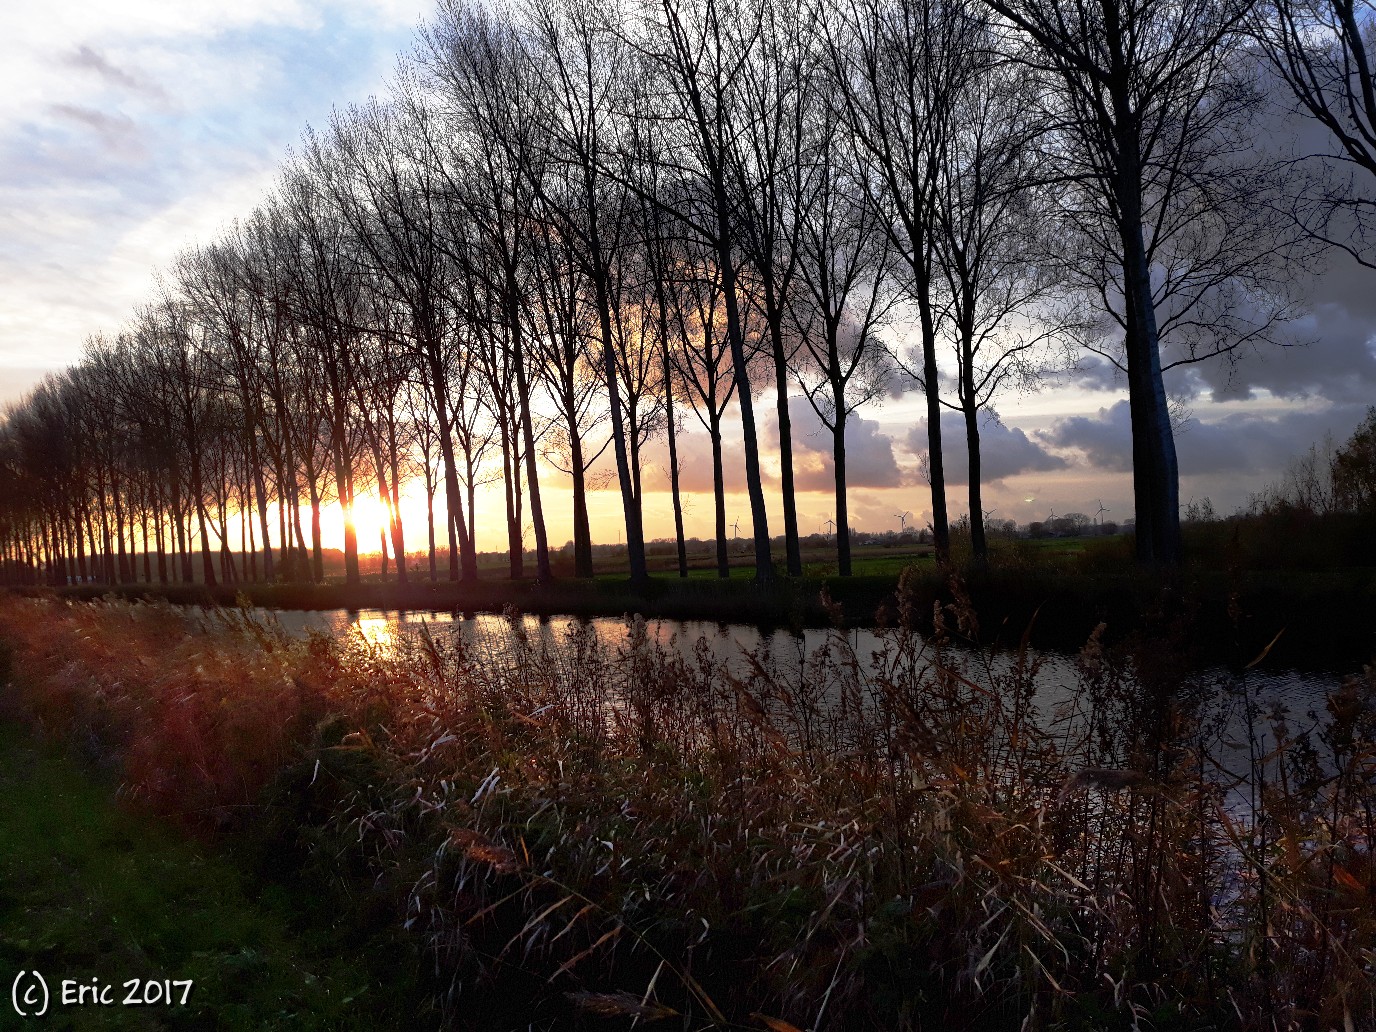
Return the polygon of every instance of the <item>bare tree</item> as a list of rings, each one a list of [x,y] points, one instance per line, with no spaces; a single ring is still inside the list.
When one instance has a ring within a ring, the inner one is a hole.
[[[217,581],[209,540],[209,518],[206,505],[208,492],[205,462],[207,451],[214,447],[209,435],[211,429],[212,379],[206,348],[198,346],[193,322],[185,308],[176,298],[166,295],[156,303],[141,309],[131,330],[132,343],[136,350],[132,358],[141,375],[150,377],[160,389],[161,399],[174,421],[174,429],[188,456],[190,504],[197,520],[202,558],[202,579],[209,588],[215,586]]]
[[[556,221],[542,224],[533,252],[539,270],[534,278],[537,334],[538,373],[548,388],[562,424],[548,435],[545,460],[571,476],[573,496],[573,536],[575,577],[593,576],[592,542],[587,503],[588,472],[611,443],[610,436],[599,446],[589,447],[588,437],[607,416],[596,403],[600,387],[605,386],[588,347],[596,317],[587,296],[590,287],[574,252],[575,244],[562,234]]]
[[[1181,560],[1178,466],[1163,371],[1162,345],[1166,320],[1179,325],[1187,362],[1236,349],[1242,341],[1219,335],[1210,316],[1236,311],[1228,296],[1241,276],[1274,249],[1246,227],[1246,216],[1259,210],[1256,179],[1235,161],[1238,128],[1247,126],[1256,97],[1239,60],[1251,0],[1101,0],[1068,8],[1054,0],[985,0],[1016,34],[1008,40],[1013,57],[1041,72],[1043,110],[1049,128],[1044,144],[1057,160],[1067,222],[1074,227],[1089,260],[1079,267],[1123,332],[1122,356],[1109,355],[1126,373],[1131,409],[1137,558],[1174,565]]]
[[[665,132],[660,151],[676,171],[681,197],[656,196],[655,202],[669,207],[674,219],[692,230],[711,251],[718,270],[725,331],[730,351],[735,391],[742,418],[742,441],[752,521],[756,579],[769,582],[774,575],[741,299],[738,235],[739,212],[731,176],[732,151],[739,133],[740,75],[758,41],[761,29],[759,10],[736,0],[663,0],[648,18],[637,45],[659,74],[656,80],[663,107],[659,121]]]
[[[796,354],[796,339],[786,328],[788,306],[798,261],[797,225],[805,210],[800,188],[803,138],[810,130],[808,120],[815,112],[804,100],[815,61],[805,9],[786,0],[759,0],[759,41],[743,55],[737,89],[742,117],[725,155],[737,218],[737,240],[752,269],[741,281],[763,317],[772,368],[779,436],[780,486],[784,523],[786,566],[789,576],[801,576],[802,564],[795,495],[789,381]]]
[[[592,290],[600,340],[600,365],[608,396],[612,443],[626,523],[627,550],[631,580],[640,584],[648,578],[638,481],[636,427],[626,427],[628,411],[616,357],[620,314],[617,305],[627,233],[628,192],[624,184],[604,173],[615,141],[612,117],[628,67],[625,48],[620,45],[614,27],[596,5],[583,0],[539,1],[529,6],[532,29],[526,53],[541,96],[549,100],[547,111],[533,110],[539,118],[538,144],[542,152],[538,169],[526,155],[530,187],[542,196],[541,217],[556,222],[560,233],[573,245],[569,255],[579,262]]]
[[[722,425],[724,414],[739,385],[730,368],[730,344],[725,328],[723,288],[710,254],[684,255],[674,293],[674,313],[679,345],[670,351],[671,360],[690,400],[695,415],[708,433],[712,451],[717,567],[720,578],[729,578],[729,559],[727,550]]]
[[[353,350],[365,317],[363,287],[358,262],[353,252],[357,244],[325,181],[339,174],[333,166],[337,158],[320,140],[308,138],[305,166],[285,175],[278,190],[282,204],[292,224],[294,247],[289,250],[296,320],[299,326],[296,344],[309,352],[298,357],[299,368],[309,376],[318,368],[324,393],[324,410],[329,464],[333,467],[336,498],[344,516],[346,583],[360,582],[357,533],[354,517],[355,474],[360,443],[355,429]],[[313,520],[318,518],[319,499],[312,497]]]
[[[267,512],[267,495],[264,471],[266,463],[260,452],[266,393],[260,371],[266,365],[261,348],[272,338],[256,323],[261,309],[253,304],[244,267],[251,259],[237,239],[238,227],[225,243],[187,252],[177,264],[178,290],[200,309],[201,317],[219,323],[222,347],[211,354],[224,360],[219,376],[233,388],[242,419],[240,429],[254,482],[264,553],[265,578],[272,580],[275,574]]]
[[[961,0],[951,3],[939,0],[851,0],[843,10],[839,28],[826,34],[826,49],[857,162],[875,170],[874,176],[862,178],[894,246],[906,265],[905,288],[919,318],[921,369],[914,373],[926,395],[929,479],[932,502],[934,543],[940,560],[949,555],[949,529],[942,450],[937,350],[943,286],[937,247],[940,179],[952,125],[955,100],[967,75],[971,24]],[[827,26],[826,12],[818,8],[813,16]]]
[[[529,294],[529,265],[524,251],[530,238],[529,215],[536,193],[531,183],[538,178],[536,93],[518,42],[508,26],[483,12],[462,9],[455,4],[443,6],[436,22],[422,29],[418,69],[431,85],[442,92],[437,101],[457,131],[442,165],[471,172],[461,184],[451,176],[447,184],[449,198],[476,235],[462,257],[470,263],[468,274],[484,277],[496,308],[516,388],[514,393],[536,546],[537,580],[551,579],[546,529],[539,480],[530,386],[524,358],[524,300]]]
[[[949,310],[944,325],[956,358],[955,403],[945,402],[962,414],[969,460],[968,493],[970,535],[976,564],[987,561],[979,417],[1004,387],[1035,387],[1040,366],[1034,360],[1041,346],[1057,335],[1063,313],[1051,312],[1049,305],[1064,281],[1047,257],[1052,245],[1051,216],[1037,142],[1039,131],[1035,106],[1028,102],[1032,84],[1025,68],[999,60],[986,29],[975,26],[971,36],[986,43],[968,50],[972,70],[952,99],[952,131],[946,135],[936,188],[936,244]]]
[[[675,390],[677,382],[672,355],[676,338],[671,328],[675,320],[672,283],[673,265],[672,243],[666,238],[667,230],[665,212],[646,198],[653,190],[641,193],[639,250],[642,266],[642,295],[653,309],[652,328],[658,349],[661,366],[660,381],[668,455],[668,469],[675,528],[676,557],[680,579],[688,575],[678,443],[680,413],[675,408]]]
[[[884,396],[890,363],[875,330],[892,305],[894,251],[857,171],[843,158],[842,120],[838,109],[825,103],[825,85],[819,75],[808,81],[803,116],[799,197],[796,212],[797,284],[789,298],[789,315],[807,361],[795,365],[798,383],[814,412],[831,433],[834,474],[838,573],[851,576],[851,549],[846,472],[846,431],[850,416],[861,406]]]
[[[408,316],[404,334],[397,339],[415,353],[441,427],[449,425],[446,351],[454,344],[448,299],[451,295],[452,258],[437,240],[445,227],[436,206],[440,189],[431,163],[418,159],[411,140],[425,132],[412,118],[374,103],[336,116],[332,124],[329,147],[318,144],[310,150],[316,168],[366,255],[371,272]],[[464,579],[476,578],[476,556],[464,516],[451,437],[446,428],[439,440],[445,465],[446,495],[451,540],[450,577],[456,580],[461,560]],[[418,116],[421,112],[412,106],[404,114]]]

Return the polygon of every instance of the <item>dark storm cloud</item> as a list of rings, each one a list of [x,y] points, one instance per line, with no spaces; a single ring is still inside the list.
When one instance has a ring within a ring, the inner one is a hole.
[[[993,483],[1019,474],[1063,470],[1069,465],[1066,459],[1051,452],[1020,429],[1003,424],[993,415],[986,413],[980,419],[980,449],[983,483]],[[969,483],[969,458],[963,417],[957,412],[944,412],[941,419],[942,449],[945,459],[944,470],[947,482],[953,484]],[[925,419],[919,421],[908,433],[906,441],[909,450],[916,455],[925,455],[927,451],[927,425]]]
[[[1376,271],[1365,269],[1347,257],[1333,257],[1322,275],[1309,278],[1303,286],[1308,297],[1308,311],[1286,327],[1283,339],[1289,346],[1259,345],[1235,364],[1211,363],[1199,366],[1193,374],[1214,400],[1253,397],[1259,389],[1286,399],[1324,399],[1334,402],[1353,402],[1376,395]]]
[[[1365,407],[1361,403],[1335,405],[1319,410],[1294,410],[1268,414],[1234,412],[1206,422],[1191,417],[1175,435],[1181,476],[1255,475],[1258,479],[1277,475],[1290,461],[1330,434],[1340,445],[1361,419]],[[1040,435],[1052,446],[1081,451],[1090,467],[1107,472],[1130,472],[1132,467],[1131,428],[1128,402],[1124,400],[1091,416],[1077,416],[1059,420],[1052,429]]]
[[[1126,472],[1132,469],[1131,427],[1128,403],[1125,399],[1106,409],[1100,409],[1095,416],[1074,416],[1057,421],[1053,429],[1038,435],[1047,443],[1058,448],[1072,448],[1083,452],[1090,466],[1106,471]]]
[[[1065,375],[1077,385],[1086,389],[1110,391],[1123,389],[1126,381],[1124,373],[1110,361],[1100,356],[1086,352],[1076,360],[1072,369]],[[1045,375],[1049,377],[1056,375],[1058,371],[1049,371]]]

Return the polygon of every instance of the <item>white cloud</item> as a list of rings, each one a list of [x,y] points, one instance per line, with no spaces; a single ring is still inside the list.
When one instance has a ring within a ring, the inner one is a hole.
[[[416,0],[268,0],[110,3],[82,0],[74,3],[10,5],[0,23],[0,368],[60,367],[76,359],[88,334],[114,331],[151,288],[153,270],[166,266],[181,248],[253,208],[287,148],[308,121],[323,122],[332,106],[381,91],[398,52],[409,47],[412,27],[430,8]]]

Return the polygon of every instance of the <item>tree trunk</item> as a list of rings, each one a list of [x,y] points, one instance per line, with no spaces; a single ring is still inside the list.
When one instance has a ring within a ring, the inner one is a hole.
[[[309,484],[309,495],[311,514],[311,575],[315,583],[324,583],[323,557],[323,546],[321,528],[321,512],[322,506],[320,492],[312,477]],[[303,559],[307,553],[300,520],[300,509],[299,504],[296,508],[296,531],[298,543]]]
[[[551,572],[546,531],[538,473],[529,390],[526,377],[524,357],[522,351],[522,337],[515,293],[516,287],[513,274],[508,269],[509,329],[517,384],[520,427],[525,449],[525,471],[528,487],[536,549],[536,582],[545,583],[551,579]]]
[[[250,459],[253,469],[253,482],[252,486],[255,497],[261,533],[263,560],[263,579],[271,583],[275,578],[275,568],[274,555],[270,540],[270,528],[267,510],[267,501],[266,480],[255,435],[250,434]]]
[[[949,521],[946,500],[942,435],[940,418],[942,409],[939,394],[935,320],[927,293],[930,285],[919,285],[919,317],[922,339],[924,388],[926,397],[929,476],[933,512],[932,527],[937,561],[944,564],[949,558]]]
[[[725,579],[730,577],[728,550],[726,535],[726,519],[724,495],[724,482],[722,460],[722,441],[719,427],[714,419],[714,424],[710,432],[712,447],[716,543],[718,577]]]
[[[781,489],[784,519],[786,566],[789,576],[798,577],[802,575],[801,548],[797,517],[791,434],[791,415],[788,404],[788,364],[783,341],[782,312],[774,312],[770,320],[770,332],[775,370],[776,406],[779,430],[779,450],[781,470]]]
[[[968,499],[969,503],[969,516],[973,561],[976,567],[982,568],[987,565],[988,556],[987,543],[982,505],[982,459],[978,421],[978,409],[973,400],[967,399],[963,413],[964,418],[969,465]]]
[[[835,485],[835,496],[838,574],[843,577],[850,577],[852,573],[852,562],[848,515],[848,498],[846,476],[845,430],[847,419],[846,408],[837,404],[833,432],[833,458]]]
[[[717,256],[721,274],[737,397],[741,413],[747,487],[751,509],[757,582],[770,582],[774,576],[767,516],[763,493],[758,443],[738,300],[736,295],[737,283],[733,257],[730,253],[726,201],[723,188],[717,186],[718,228]]]
[[[1141,174],[1135,158],[1135,134],[1127,127],[1120,133],[1121,175],[1119,187],[1120,239],[1122,246],[1127,325],[1126,342],[1130,410],[1133,441],[1136,550],[1139,561],[1177,565],[1182,558],[1179,512],[1178,464],[1161,369],[1158,331],[1143,235],[1140,195]],[[1121,122],[1131,120],[1120,114]]]
[[[161,488],[155,488],[154,499],[154,530],[156,539],[158,579],[159,585],[167,585],[169,578],[166,550],[165,529],[166,515]]]
[[[579,578],[590,578],[594,575],[589,519],[586,494],[586,475],[581,438],[576,427],[576,413],[570,408],[569,424],[570,442],[570,467],[572,480],[573,504],[574,575]]]
[[[674,413],[672,368],[669,350],[668,308],[663,275],[657,272],[654,276],[661,346],[662,372],[664,387],[672,501],[675,521],[676,547],[679,577],[686,580],[688,573],[680,484],[680,473],[677,455],[677,427]]]
[[[446,526],[449,548],[449,580],[473,581],[477,579],[477,564],[473,536],[464,522],[464,506],[460,490],[447,402],[445,397],[446,383],[443,364],[438,347],[431,343],[426,352],[429,365],[430,398],[436,417],[444,476],[447,514]]]
[[[181,583],[190,584],[194,582],[190,543],[187,532],[184,516],[184,504],[179,487],[175,486],[178,481],[174,481],[173,504],[172,518],[174,529],[174,543],[180,563]]]
[[[357,585],[360,581],[360,574],[358,554],[357,530],[353,509],[352,470],[347,468],[345,463],[342,443],[337,437],[333,444],[334,469],[338,501],[343,515],[344,525],[344,556],[346,585]]]
[[[115,546],[117,551],[118,582],[122,584],[134,580],[125,543],[124,510],[120,480],[112,477],[111,490],[113,501]]]
[[[389,459],[391,470],[392,502],[390,512],[390,524],[392,535],[392,542],[397,569],[397,581],[399,586],[405,587],[409,581],[406,559],[403,522],[400,507],[399,449],[395,431],[395,422],[389,425]]]
[[[194,510],[198,521],[200,544],[202,559],[202,572],[204,584],[209,588],[215,587],[217,583],[212,554],[209,541],[208,520],[204,503],[204,489],[198,449],[193,443],[191,447],[192,483]]]
[[[648,582],[648,568],[645,556],[643,526],[640,521],[640,511],[635,502],[624,424],[614,349],[609,295],[597,232],[596,211],[590,200],[592,258],[595,270],[594,280],[602,347],[603,374],[608,389],[614,451],[624,512],[630,580],[636,585]]]
[[[153,583],[153,545],[149,540],[149,509],[153,507],[150,500],[146,498],[139,514],[139,533],[143,535],[143,583]],[[77,540],[77,553],[81,550],[80,538]]]
[[[428,565],[430,582],[435,583],[438,579],[434,503],[435,487],[427,469],[427,482],[426,486],[427,500]]]
[[[500,433],[503,467],[503,478],[508,542],[509,576],[512,580],[521,579],[524,575],[523,537],[521,531],[516,497],[519,460],[514,458],[510,422],[505,412],[499,412],[498,420]]]

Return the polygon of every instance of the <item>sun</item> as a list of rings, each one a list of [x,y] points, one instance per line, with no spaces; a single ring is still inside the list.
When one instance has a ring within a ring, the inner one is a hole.
[[[379,496],[370,493],[355,495],[353,510],[355,526],[360,546],[360,551],[370,551],[375,549],[380,534],[387,530],[389,523],[388,509]]]

